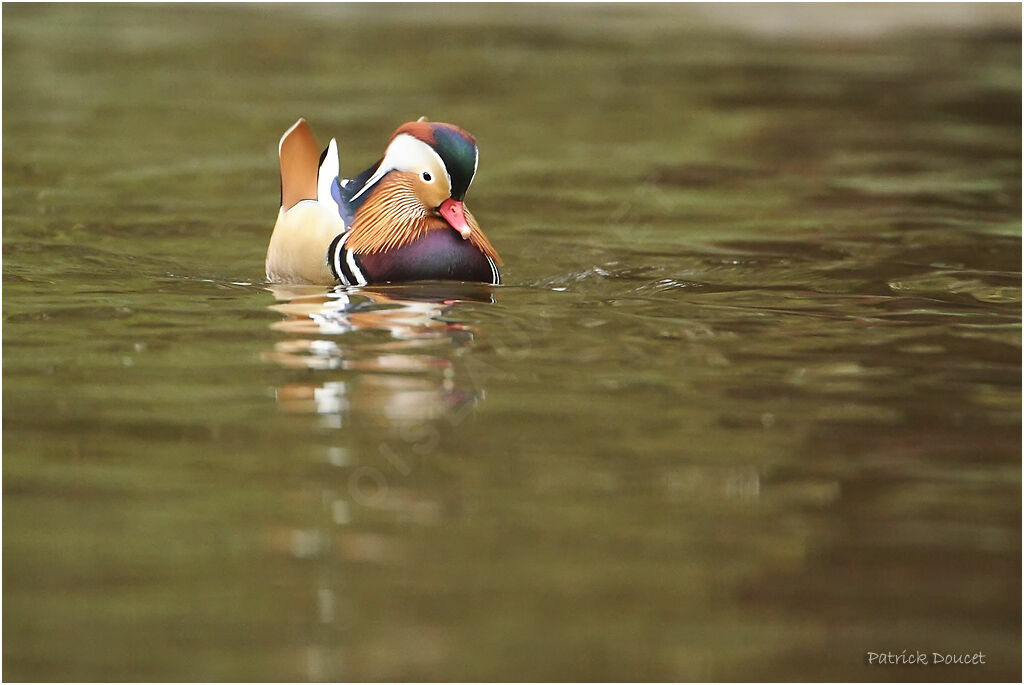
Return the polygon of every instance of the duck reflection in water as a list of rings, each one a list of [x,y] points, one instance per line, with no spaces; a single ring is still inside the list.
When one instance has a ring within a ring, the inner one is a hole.
[[[493,303],[493,296],[485,286],[441,284],[422,284],[354,290],[339,288],[327,292],[322,286],[278,285],[269,286],[278,301],[269,308],[286,316],[270,327],[292,336],[276,343],[262,358],[288,368],[346,372],[327,379],[290,383],[277,389],[277,400],[282,411],[340,417],[357,413],[363,421],[393,423],[428,421],[471,409],[483,396],[459,359],[474,343],[474,330],[468,325],[446,320],[447,313],[460,301]]]
[[[360,597],[347,582],[356,568],[402,564],[407,551],[401,537],[358,525],[358,520],[396,521],[406,525],[436,526],[442,517],[443,503],[419,486],[413,474],[419,459],[432,453],[442,432],[455,426],[483,400],[482,377],[470,367],[476,331],[469,325],[454,320],[456,308],[495,302],[487,286],[427,283],[357,289],[270,285],[276,301],[268,308],[284,316],[270,326],[284,335],[262,357],[289,370],[290,381],[276,389],[277,404],[284,413],[314,415],[322,433],[308,444],[331,467],[300,486],[294,496],[309,503],[310,515],[301,526],[271,530],[267,538],[270,549],[311,564],[309,579],[315,589],[315,609],[305,616],[311,631],[296,666],[301,669],[296,679],[315,681],[348,680],[352,631],[360,622]]]

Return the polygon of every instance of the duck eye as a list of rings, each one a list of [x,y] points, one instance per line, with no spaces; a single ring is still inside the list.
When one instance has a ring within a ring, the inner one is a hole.
[[[421,175],[424,181],[428,182],[432,181],[432,177],[430,173],[427,171],[423,171]]]

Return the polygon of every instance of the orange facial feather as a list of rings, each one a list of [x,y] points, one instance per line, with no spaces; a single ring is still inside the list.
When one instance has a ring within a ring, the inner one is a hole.
[[[485,254],[493,259],[498,266],[504,264],[496,251],[480,228],[477,222],[468,209],[464,209],[464,213],[468,223],[472,230],[468,240]]]
[[[455,230],[434,211],[425,208],[415,192],[415,174],[393,171],[377,187],[358,211],[345,246],[357,254],[373,254],[400,248],[415,241],[431,230]],[[472,230],[468,241],[501,266],[501,259],[480,228],[472,214],[466,209],[465,216]]]

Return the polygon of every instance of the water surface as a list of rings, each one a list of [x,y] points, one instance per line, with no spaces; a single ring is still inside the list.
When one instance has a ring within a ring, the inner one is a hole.
[[[3,667],[6,680],[712,679],[1016,680],[1020,674],[1021,48],[1018,26],[819,38],[736,33],[683,6],[183,6],[17,5],[3,9]],[[422,115],[463,125],[481,142],[480,171],[467,202],[506,261],[503,287],[393,286],[350,291],[265,285],[262,263],[278,197],[276,138],[301,114],[324,141],[337,135],[346,172],[371,164],[394,126]],[[866,651],[985,652],[985,667],[868,667]]]

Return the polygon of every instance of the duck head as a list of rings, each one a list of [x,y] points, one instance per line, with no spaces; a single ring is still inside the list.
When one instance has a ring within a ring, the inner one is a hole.
[[[421,120],[404,124],[392,134],[383,157],[360,190],[352,196],[352,203],[358,203],[347,247],[358,253],[376,253],[403,246],[432,230],[453,230],[493,259],[499,258],[465,205],[465,197],[477,170],[479,153],[475,138],[455,125]]]

